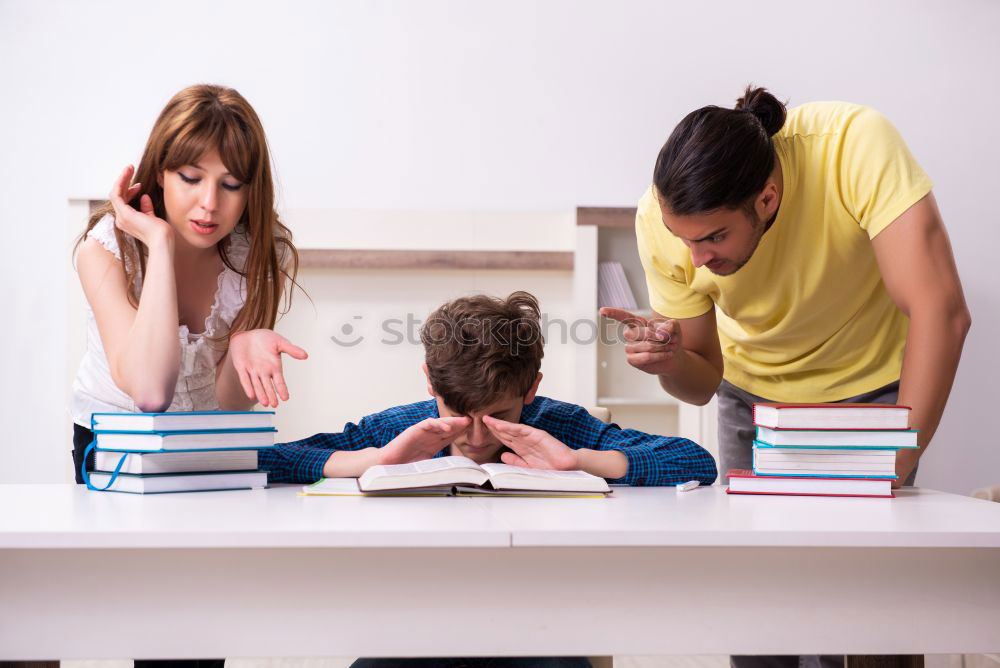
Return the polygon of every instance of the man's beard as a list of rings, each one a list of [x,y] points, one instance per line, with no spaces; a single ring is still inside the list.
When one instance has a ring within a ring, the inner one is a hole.
[[[762,222],[755,212],[751,212],[750,217],[754,236],[751,241],[749,250],[742,258],[736,261],[732,261],[726,260],[727,264],[734,264],[735,266],[731,270],[720,272],[713,271],[709,266],[709,271],[720,276],[728,276],[733,274],[740,270],[752,257],[769,225]]]

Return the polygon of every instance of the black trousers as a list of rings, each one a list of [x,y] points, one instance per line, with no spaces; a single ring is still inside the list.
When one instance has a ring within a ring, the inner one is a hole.
[[[76,484],[83,484],[81,469],[81,465],[83,461],[86,448],[93,439],[93,432],[89,429],[74,423],[73,428],[73,446],[72,453],[75,475]],[[94,470],[94,461],[95,459],[93,451],[87,459],[87,472]]]

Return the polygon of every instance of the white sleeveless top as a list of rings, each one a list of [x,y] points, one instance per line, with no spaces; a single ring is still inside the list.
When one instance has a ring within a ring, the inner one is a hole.
[[[208,337],[226,334],[246,300],[246,287],[242,277],[226,266],[219,275],[217,289],[211,310],[205,321],[204,333],[192,334],[186,325],[179,325],[178,334],[181,348],[180,371],[169,411],[218,410],[218,404],[215,393],[215,380],[216,368],[224,353],[209,341]],[[71,414],[74,422],[89,429],[91,425],[91,414],[95,412],[138,412],[138,408],[130,397],[117,387],[112,378],[93,311],[87,304],[87,347],[74,381]],[[87,234],[87,238],[94,238],[119,259],[123,259],[114,234],[114,218],[110,214],[101,219]],[[249,242],[244,229],[238,226],[230,236],[229,259],[235,267],[243,269],[249,248]],[[140,291],[142,279],[137,273],[136,283]]]

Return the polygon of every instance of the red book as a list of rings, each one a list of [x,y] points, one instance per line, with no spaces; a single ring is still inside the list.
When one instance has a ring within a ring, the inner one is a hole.
[[[894,429],[909,429],[910,406],[879,404],[837,403],[803,404],[779,403],[753,403],[753,424],[764,427],[782,429],[840,429],[844,430],[861,429],[867,430]]]
[[[735,469],[729,472],[729,486],[726,493],[737,494],[793,495],[822,496],[880,497],[894,498],[890,479],[841,478],[810,476],[765,476],[755,475],[752,471]]]

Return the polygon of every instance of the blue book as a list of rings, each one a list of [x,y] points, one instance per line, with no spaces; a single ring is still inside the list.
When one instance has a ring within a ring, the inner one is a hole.
[[[266,429],[244,429],[153,432],[115,431],[95,431],[96,449],[124,452],[176,451],[235,449],[243,450],[264,448],[273,446],[276,428]]]
[[[895,450],[863,451],[859,450],[813,449],[792,449],[761,447],[761,443],[755,442],[753,449],[753,473],[758,476],[785,477],[818,477],[872,479],[895,479]]]
[[[95,471],[111,473],[117,470],[121,473],[146,475],[151,474],[238,471],[258,470],[258,450],[207,450],[130,452],[95,450]]]
[[[186,412],[136,413],[94,413],[91,420],[92,430],[102,431],[159,432],[252,429],[273,429],[273,411],[191,411]]]
[[[883,480],[894,480],[898,477],[894,475],[848,475],[841,472],[819,473],[814,472],[802,473],[768,473],[759,471],[755,468],[753,471],[754,475],[766,478],[797,478],[820,479],[860,479]]]
[[[757,426],[755,441],[764,447],[819,448],[891,449],[917,448],[918,430],[819,430],[797,429],[774,429]]]
[[[203,491],[213,491],[264,488],[267,483],[267,471],[237,471],[140,475],[124,473],[105,473],[96,471],[89,474],[90,488],[105,491],[145,494]]]

